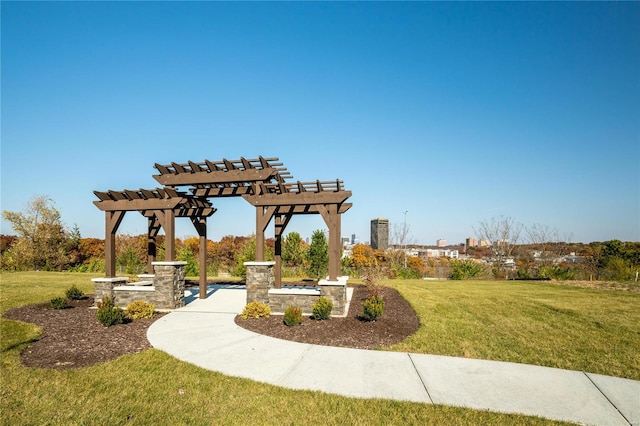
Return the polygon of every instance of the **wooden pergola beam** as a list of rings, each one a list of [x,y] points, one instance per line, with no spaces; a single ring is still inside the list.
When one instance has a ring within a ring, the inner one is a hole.
[[[284,193],[280,193],[253,195],[244,195],[242,196],[246,201],[255,206],[297,206],[312,205],[341,204],[351,196],[351,191],[340,191],[332,192],[324,191],[322,192]]]
[[[220,187],[212,186],[214,187],[200,188],[196,188],[190,189],[195,196],[207,198],[212,197],[228,197],[239,196],[252,193],[252,189],[251,186]]]
[[[94,203],[100,210],[107,211],[132,211],[155,210],[160,210],[173,209],[182,202],[185,202],[185,198],[181,197],[175,198],[162,198],[144,199],[128,200],[130,199],[122,200],[112,200],[94,201]]]
[[[187,172],[175,174],[167,174],[153,175],[153,178],[161,184],[170,186],[226,183],[241,182],[264,181],[273,178],[278,172],[275,168],[261,169],[253,169],[241,170],[234,169],[226,171],[215,171],[211,172],[201,171],[189,173]]]

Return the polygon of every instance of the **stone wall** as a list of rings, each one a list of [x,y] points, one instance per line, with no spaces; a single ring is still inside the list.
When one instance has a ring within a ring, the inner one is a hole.
[[[118,277],[112,278],[99,278],[91,279],[94,283],[94,294],[96,306],[105,294],[113,298],[115,305],[124,308],[133,301],[140,300],[154,304],[156,309],[174,309],[184,306],[184,283],[185,273],[184,268],[187,262],[153,262],[155,275],[145,275],[144,278],[153,278],[152,282],[146,283],[142,282],[138,283],[127,284],[127,278]]]
[[[338,281],[332,281],[322,280],[319,282],[319,286],[321,295],[331,300],[334,306],[333,311],[333,315],[344,315],[347,302],[347,277],[338,277]]]
[[[91,280],[94,284],[94,296],[96,307],[98,302],[100,302],[105,295],[113,299],[114,297],[114,287],[123,285],[127,282],[127,278],[119,277],[105,277],[101,278],[95,278]]]
[[[299,306],[302,310],[303,314],[311,314],[313,304],[317,301],[321,294],[319,289],[315,287],[311,287],[303,289],[297,288],[285,288],[287,287],[279,289],[270,289],[268,295],[269,303],[268,303],[273,314],[283,313],[288,306]]]
[[[332,312],[333,316],[344,316],[347,302],[347,295],[346,286],[348,277],[339,277],[337,281],[320,280],[318,287],[295,287],[291,288],[285,287],[278,289],[274,288],[275,282],[273,271],[275,262],[245,262],[247,269],[246,285],[247,289],[247,303],[257,301],[269,305],[273,313],[282,313],[289,305],[301,307],[303,314],[310,315],[312,312],[312,306],[322,295],[333,302],[334,307]]]

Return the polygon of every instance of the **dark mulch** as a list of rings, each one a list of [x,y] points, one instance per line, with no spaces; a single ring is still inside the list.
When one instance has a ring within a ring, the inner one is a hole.
[[[94,302],[92,296],[81,300],[70,301],[71,308],[59,310],[52,309],[49,303],[25,306],[8,311],[3,317],[34,324],[43,328],[43,334],[34,342],[29,344],[21,353],[22,362],[29,367],[64,369],[85,367],[116,358],[126,354],[137,353],[151,347],[146,337],[146,332],[151,323],[164,314],[156,313],[153,319],[142,319],[123,324],[105,327],[97,321],[97,309],[90,309]]]
[[[396,290],[384,287],[381,293],[385,302],[385,314],[374,322],[368,322],[360,319],[362,312],[362,302],[368,297],[366,287],[356,284],[348,313],[345,318],[332,318],[323,321],[315,320],[304,316],[301,325],[291,327],[284,325],[282,315],[273,315],[269,318],[249,319],[243,319],[238,315],[235,321],[239,326],[258,333],[283,339],[306,343],[353,348],[370,349],[388,346],[400,342],[415,332],[419,327],[419,320],[414,310],[408,303]]]
[[[22,362],[29,367],[64,369],[84,367],[111,360],[126,354],[137,353],[151,347],[146,337],[146,331],[153,322],[164,314],[158,312],[152,319],[132,321],[126,324],[104,327],[97,321],[96,310],[90,308],[94,302],[92,296],[83,300],[71,302],[72,308],[61,310],[51,309],[49,303],[20,307],[5,313],[4,318],[35,324],[43,328],[43,334],[35,341],[28,344],[21,354]],[[245,328],[266,335],[305,343],[358,348],[377,348],[400,342],[419,328],[419,320],[410,305],[393,289],[383,288],[382,293],[385,300],[385,314],[375,322],[360,321],[359,316],[362,312],[361,303],[367,296],[364,286],[355,286],[348,317],[344,318],[333,318],[323,321],[318,321],[305,317],[301,325],[293,327],[284,326],[281,316],[252,320],[243,320],[237,316],[236,323]]]

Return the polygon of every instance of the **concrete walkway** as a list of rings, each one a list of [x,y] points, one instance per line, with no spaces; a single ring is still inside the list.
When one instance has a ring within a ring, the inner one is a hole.
[[[212,371],[293,389],[314,390],[356,398],[378,398],[457,406],[508,413],[519,413],[592,425],[640,425],[640,382],[631,380],[580,372],[511,363],[419,354],[352,349],[298,343],[268,337],[245,330],[234,323],[234,318],[246,304],[245,286],[208,286],[208,299],[198,299],[197,289],[187,289],[187,305],[154,322],[148,331],[148,338],[153,346],[182,360]]]

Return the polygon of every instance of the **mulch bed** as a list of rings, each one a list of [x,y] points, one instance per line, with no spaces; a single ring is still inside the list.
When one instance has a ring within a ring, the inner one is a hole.
[[[383,316],[372,322],[368,322],[361,319],[362,311],[362,303],[368,296],[366,287],[356,284],[347,317],[341,318],[331,318],[327,320],[321,321],[305,317],[300,325],[291,327],[284,324],[282,315],[273,315],[268,318],[250,319],[243,319],[238,315],[235,320],[236,324],[244,328],[255,332],[273,337],[305,343],[333,346],[369,349],[384,347],[400,342],[415,332],[420,326],[419,320],[414,310],[404,298],[394,289],[383,287],[381,293],[385,302],[385,310]]]
[[[21,352],[22,363],[30,367],[61,369],[80,368],[111,360],[126,354],[137,353],[152,347],[146,337],[146,331],[153,322],[164,314],[156,313],[153,318],[135,320],[128,323],[105,327],[97,321],[97,309],[89,309],[94,303],[93,296],[80,300],[70,301],[71,308],[59,310],[52,309],[49,303],[25,306],[8,311],[4,316],[5,318],[35,324],[43,328],[43,332],[35,342],[31,343]]]
[[[158,313],[150,320],[135,320],[126,324],[104,327],[98,322],[95,309],[90,308],[94,302],[92,296],[82,300],[70,302],[72,308],[56,311],[47,303],[16,308],[5,313],[4,318],[35,324],[43,328],[43,332],[36,341],[28,344],[21,354],[22,362],[28,367],[61,369],[80,368],[111,360],[126,354],[137,353],[152,347],[146,337],[147,328],[164,314]],[[366,288],[358,285],[354,287],[354,293],[347,317],[318,321],[305,317],[301,325],[290,328],[284,325],[282,316],[249,320],[236,317],[236,324],[250,330],[274,337],[306,343],[369,349],[387,346],[401,341],[416,331],[419,326],[419,320],[410,305],[393,289],[383,288],[382,292],[385,302],[385,314],[374,322],[361,321],[359,317],[362,312],[361,302],[367,297]]]

